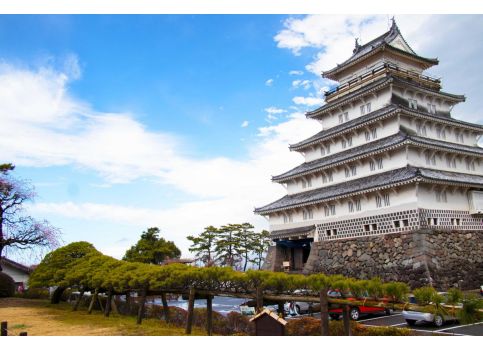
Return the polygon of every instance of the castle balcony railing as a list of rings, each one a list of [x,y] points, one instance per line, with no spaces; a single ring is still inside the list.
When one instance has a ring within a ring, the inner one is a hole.
[[[371,82],[381,77],[391,75],[397,76],[402,78],[422,85],[438,91],[441,89],[441,81],[440,79],[421,74],[407,69],[402,68],[392,63],[386,62],[378,65],[372,69],[326,92],[325,93],[326,102],[330,102],[332,100],[348,93],[363,85]]]

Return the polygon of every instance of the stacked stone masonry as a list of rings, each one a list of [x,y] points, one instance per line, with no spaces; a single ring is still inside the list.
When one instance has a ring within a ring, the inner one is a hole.
[[[456,286],[473,289],[479,286],[483,280],[483,232],[419,230],[410,232],[396,233],[387,235],[344,239],[329,241],[313,242],[310,255],[304,267],[304,273],[310,273],[321,272],[329,274],[340,274],[356,278],[366,278],[379,277],[386,281],[400,281],[409,283],[412,288],[430,284],[442,289]]]

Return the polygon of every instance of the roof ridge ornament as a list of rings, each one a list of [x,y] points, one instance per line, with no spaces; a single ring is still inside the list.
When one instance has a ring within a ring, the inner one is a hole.
[[[355,47],[353,51],[354,54],[358,52],[361,46],[359,43],[359,38],[355,38]]]

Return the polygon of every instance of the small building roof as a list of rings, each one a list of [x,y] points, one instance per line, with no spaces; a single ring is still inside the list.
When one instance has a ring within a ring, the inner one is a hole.
[[[418,56],[405,40],[400,31],[393,17],[391,28],[388,31],[376,38],[363,45],[359,45],[357,41],[352,56],[345,61],[333,68],[322,73],[322,77],[337,80],[337,74],[347,67],[380,50],[388,49],[421,62],[425,64],[427,68],[428,68],[439,63],[438,59],[434,58],[429,58]],[[398,38],[400,39],[399,45],[394,45]]]
[[[287,321],[285,320],[281,317],[275,312],[267,308],[264,308],[262,311],[250,319],[249,321],[252,322],[264,315],[267,315],[271,317],[278,322],[284,326],[287,324]]]
[[[1,257],[0,262],[3,265],[8,266],[15,269],[22,271],[28,274],[30,274],[33,270],[33,268],[29,267],[14,261],[5,257]]]
[[[267,205],[254,209],[256,214],[264,215],[278,211],[296,208],[330,201],[339,198],[349,197],[354,195],[403,185],[418,181],[434,183],[456,184],[463,186],[468,186],[483,187],[483,176],[415,167],[409,165],[402,168],[388,171],[369,176],[362,177],[351,181],[346,181],[332,185],[285,196]]]

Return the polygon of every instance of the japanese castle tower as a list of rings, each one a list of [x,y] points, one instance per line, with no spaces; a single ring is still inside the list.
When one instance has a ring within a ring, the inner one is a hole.
[[[290,150],[298,152],[306,158],[304,163],[271,179],[287,188],[287,195],[270,204],[258,208],[254,211],[269,218],[271,237],[274,244],[269,250],[265,268],[275,270],[320,271],[362,277],[380,276],[384,279],[406,280],[415,285],[429,283],[444,284],[465,283],[469,285],[483,276],[483,149],[477,145],[483,126],[454,119],[450,113],[455,105],[465,101],[465,96],[442,91],[441,80],[424,75],[424,71],[438,63],[438,59],[419,56],[410,48],[393,19],[390,30],[362,46],[357,41],[351,57],[321,76],[339,82],[338,88],[325,93],[325,105],[305,115],[321,123],[321,130],[311,137],[290,146]]]

